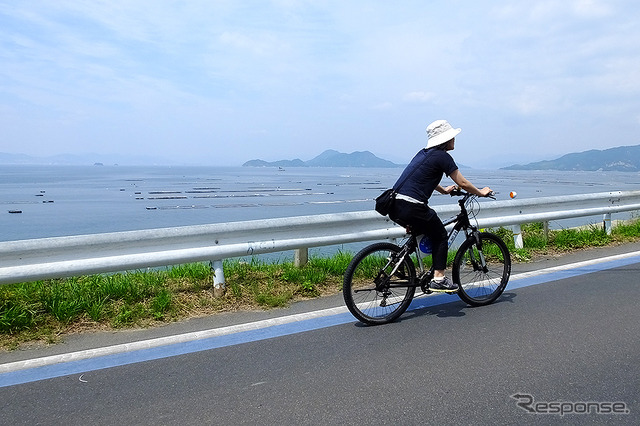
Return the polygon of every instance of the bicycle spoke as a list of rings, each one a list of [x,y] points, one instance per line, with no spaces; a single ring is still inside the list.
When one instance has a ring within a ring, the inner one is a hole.
[[[415,270],[410,258],[400,255],[401,248],[389,243],[377,243],[364,249],[354,257],[345,274],[343,289],[343,294],[345,302],[354,316],[365,323],[372,324],[380,324],[392,321],[405,311],[412,299],[415,289],[413,285],[415,274]]]
[[[509,278],[511,265],[508,250],[502,241],[496,235],[488,233],[480,233],[482,251],[479,250],[475,240],[471,239],[465,241],[456,255],[453,268],[453,277],[461,287],[458,293],[460,298],[469,304],[477,306],[492,303],[504,290]]]

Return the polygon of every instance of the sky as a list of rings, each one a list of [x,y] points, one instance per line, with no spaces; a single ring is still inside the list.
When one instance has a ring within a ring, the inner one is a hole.
[[[640,144],[640,3],[634,0],[443,0],[367,0],[187,0],[40,0],[0,1],[0,152],[45,156],[66,153],[96,153],[105,155],[152,156],[174,164],[237,166],[249,160],[311,159],[329,148],[343,152],[368,151],[393,162],[406,163],[427,143],[426,126],[441,118],[462,129],[452,153],[457,162],[480,169],[555,158],[573,152]]]

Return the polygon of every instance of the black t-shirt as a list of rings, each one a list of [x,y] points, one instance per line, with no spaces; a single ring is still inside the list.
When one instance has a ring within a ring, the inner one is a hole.
[[[444,173],[449,176],[458,168],[450,154],[446,151],[432,148],[428,150],[424,149],[418,152],[403,172],[394,186],[394,188],[398,193],[409,196],[418,200],[426,203],[442,179]],[[412,173],[399,189],[398,185],[411,173]]]

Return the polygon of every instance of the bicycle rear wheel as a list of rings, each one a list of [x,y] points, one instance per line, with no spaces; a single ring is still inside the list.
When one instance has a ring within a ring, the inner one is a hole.
[[[400,247],[390,243],[377,243],[369,246],[360,251],[352,260],[346,270],[343,283],[343,295],[346,305],[351,313],[360,321],[371,325],[384,324],[395,320],[407,309],[415,293],[415,267],[409,256],[399,259]]]
[[[502,294],[508,282],[511,270],[511,261],[509,252],[504,242],[495,234],[483,232],[479,234],[479,242],[473,237],[468,238],[460,247],[455,256],[452,271],[453,281],[459,285],[458,295],[463,301],[473,306],[480,306],[492,303]]]

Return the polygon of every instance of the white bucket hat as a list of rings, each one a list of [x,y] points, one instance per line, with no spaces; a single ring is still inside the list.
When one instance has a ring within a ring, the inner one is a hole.
[[[455,129],[445,120],[436,120],[428,126],[426,130],[428,137],[427,149],[441,144],[445,143],[454,138],[461,132],[461,128]]]

